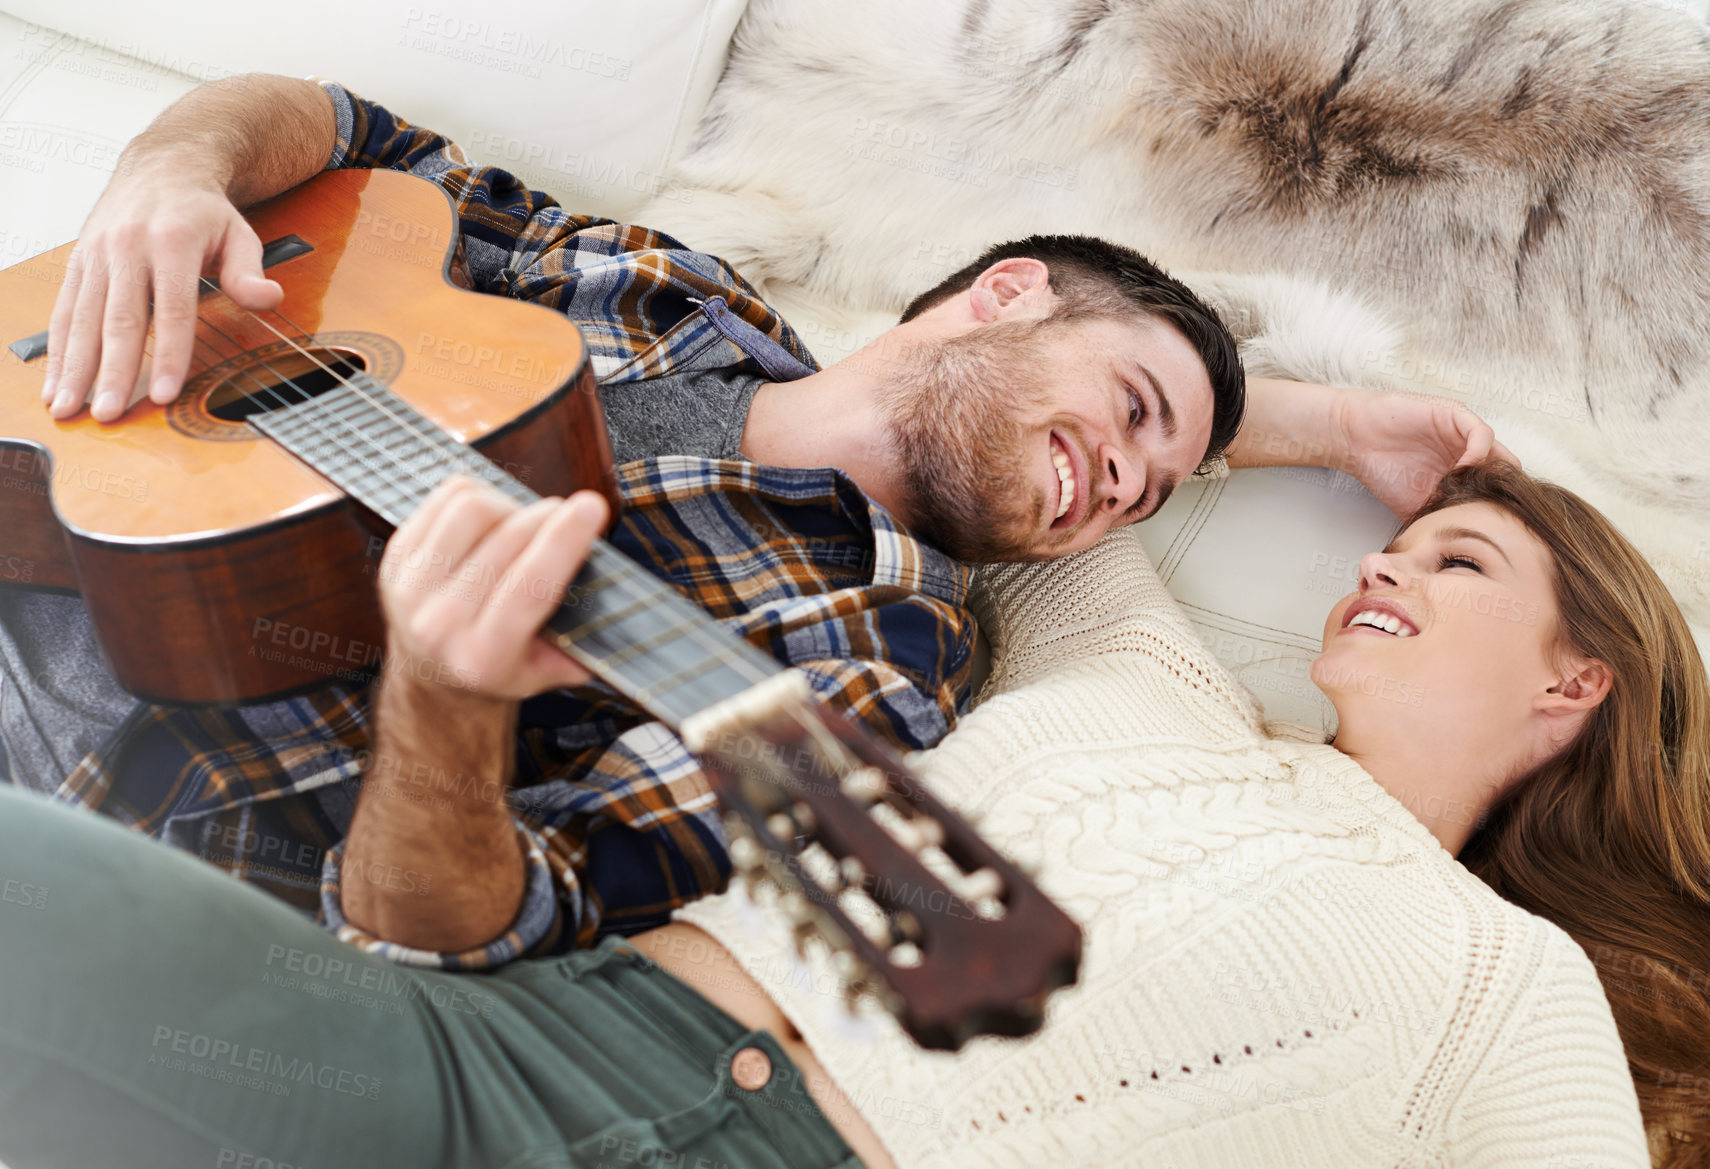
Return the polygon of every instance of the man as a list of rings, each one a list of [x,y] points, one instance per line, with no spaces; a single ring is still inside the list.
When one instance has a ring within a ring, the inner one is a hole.
[[[159,404],[175,397],[191,364],[197,273],[218,269],[224,291],[252,311],[277,305],[282,290],[259,271],[260,243],[235,210],[302,182],[327,166],[404,168],[439,183],[457,203],[468,283],[566,311],[583,328],[601,383],[627,507],[610,540],[810,680],[819,696],[907,748],[935,743],[965,700],[975,631],[963,605],[970,561],[1067,555],[1156,510],[1178,482],[1227,450],[1232,464],[1325,463],[1354,469],[1398,511],[1412,507],[1444,469],[1492,450],[1489,428],[1451,405],[1244,379],[1228,332],[1192,294],[1129,250],[1078,237],[1037,237],[997,248],[916,301],[898,326],[847,360],[820,370],[787,325],[726,265],[654,232],[567,213],[500,170],[469,167],[455,146],[329,84],[253,76],[202,86],[134,141],[85,229],[51,322],[45,399],[54,415],[119,420],[132,401],[152,311],[156,337],[146,392]],[[381,583],[390,661],[429,660],[479,685],[452,688],[393,669],[369,687],[335,685],[299,698],[226,711],[174,710],[130,702],[100,668],[87,618],[73,599],[0,597],[9,767],[22,780],[191,850],[324,917],[348,939],[403,959],[454,968],[481,967],[660,924],[677,904],[720,885],[728,870],[713,806],[694,761],[673,734],[595,688],[564,694],[587,675],[534,638],[546,601],[479,590],[455,597],[409,567],[421,563],[464,580],[502,581],[518,571],[564,584],[606,516],[588,497],[518,509],[457,482],[441,490],[393,539]]]

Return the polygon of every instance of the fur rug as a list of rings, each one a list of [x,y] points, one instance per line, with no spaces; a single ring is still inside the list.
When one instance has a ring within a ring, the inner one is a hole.
[[[1700,627],[1710,626],[1710,33],[1691,14],[1644,0],[752,0],[724,76],[663,201],[638,216],[732,262],[780,303],[824,362],[837,359],[889,326],[904,303],[997,241],[1039,231],[1091,232],[1138,247],[1196,287],[1226,313],[1254,373],[1454,395],[1488,417],[1531,469],[1574,487],[1610,514],[1647,553]]]

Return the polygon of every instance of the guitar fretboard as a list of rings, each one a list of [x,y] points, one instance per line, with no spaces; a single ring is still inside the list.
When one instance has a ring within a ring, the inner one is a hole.
[[[604,541],[599,541],[543,633],[615,689],[671,726],[780,672],[781,667]],[[343,386],[288,408],[250,416],[249,423],[396,527],[406,520],[438,484],[459,471],[487,482],[522,505],[541,497],[469,446],[458,441],[365,373],[356,373]]]

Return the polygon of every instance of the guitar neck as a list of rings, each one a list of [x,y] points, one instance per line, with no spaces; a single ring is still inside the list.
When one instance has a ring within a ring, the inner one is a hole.
[[[671,727],[782,672],[770,656],[749,645],[608,543],[599,541],[542,633],[614,689]],[[396,527],[415,511],[437,485],[460,472],[488,483],[521,505],[538,500],[538,494],[470,447],[454,438],[368,375],[357,372],[344,386],[288,408],[251,416],[249,423]]]

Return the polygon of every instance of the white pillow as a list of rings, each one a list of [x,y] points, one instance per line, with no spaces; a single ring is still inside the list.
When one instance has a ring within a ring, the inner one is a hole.
[[[507,0],[423,0],[419,2],[308,0],[282,5],[226,0],[174,0],[170,6],[122,0],[0,0],[0,91],[0,267],[74,239],[127,140],[197,82],[247,71],[327,77],[459,142],[476,162],[506,166],[573,209],[625,218],[651,194],[662,191],[659,176],[697,123],[724,65],[728,43],[748,0],[560,0],[546,4]]]

